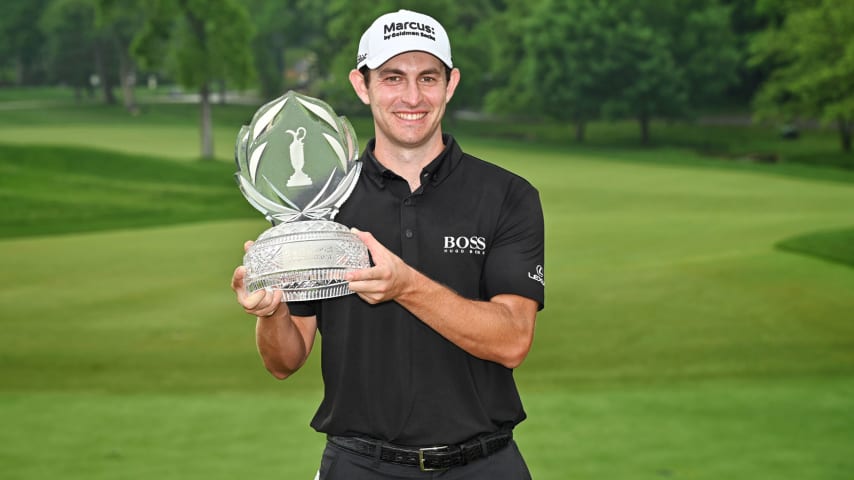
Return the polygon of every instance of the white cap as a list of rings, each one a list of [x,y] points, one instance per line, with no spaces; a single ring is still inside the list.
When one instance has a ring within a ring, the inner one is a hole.
[[[430,16],[407,10],[400,10],[393,13],[389,13],[378,17],[362,36],[359,44],[356,68],[360,70],[364,65],[371,69],[375,69],[396,55],[411,51],[422,51],[433,55],[443,62],[448,68],[453,68],[449,39],[445,30],[440,23]]]

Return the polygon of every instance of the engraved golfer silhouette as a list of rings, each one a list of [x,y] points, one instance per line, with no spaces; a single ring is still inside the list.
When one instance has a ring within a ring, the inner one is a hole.
[[[291,163],[295,171],[288,181],[286,186],[290,187],[307,186],[312,185],[312,179],[302,171],[304,164],[304,145],[303,141],[306,135],[306,129],[300,126],[296,131],[292,130],[286,130],[286,133],[292,135],[293,140],[290,146],[290,153]]]

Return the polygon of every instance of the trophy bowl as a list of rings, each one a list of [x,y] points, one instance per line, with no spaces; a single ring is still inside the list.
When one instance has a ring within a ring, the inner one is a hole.
[[[247,291],[252,292],[262,289],[275,289],[283,291],[283,301],[305,301],[336,297],[352,293],[344,277],[348,271],[370,267],[367,246],[345,226],[332,220],[355,187],[362,167],[358,159],[358,144],[351,125],[345,117],[337,117],[330,106],[320,100],[291,91],[262,106],[255,114],[250,124],[241,128],[237,139],[235,157],[238,168],[236,179],[244,197],[274,225],[262,233],[244,255]]]
[[[246,267],[246,287],[250,292],[264,288],[276,289],[284,291],[284,301],[304,301],[335,297],[350,294],[344,275],[349,271],[369,267],[369,258],[366,246],[345,226],[335,222],[319,220],[284,223],[270,228],[261,234],[245,255],[243,263]]]

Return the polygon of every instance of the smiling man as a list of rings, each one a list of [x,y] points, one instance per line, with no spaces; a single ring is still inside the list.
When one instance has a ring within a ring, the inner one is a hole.
[[[446,479],[527,479],[531,477],[512,435],[514,427],[526,418],[512,373],[524,360],[532,345],[536,315],[544,301],[542,209],[537,191],[523,178],[463,152],[453,137],[442,132],[441,122],[461,76],[453,66],[450,45],[445,29],[432,17],[402,9],[379,17],[361,37],[355,68],[348,77],[359,99],[371,108],[376,133],[362,156],[363,170],[356,187],[335,220],[353,227],[370,251],[373,267],[347,274],[352,295],[313,302],[281,303],[281,292],[244,292],[244,267],[237,268],[231,283],[244,310],[256,316],[256,339],[264,364],[278,378],[286,378],[303,364],[310,353],[317,331],[321,332],[324,397],[311,425],[328,438],[318,474],[319,479],[431,478],[439,470]]]

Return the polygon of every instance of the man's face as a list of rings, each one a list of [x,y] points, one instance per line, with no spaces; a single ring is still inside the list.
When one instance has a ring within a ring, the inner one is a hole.
[[[394,57],[370,73],[370,80],[366,86],[362,75],[357,71],[351,72],[350,79],[360,99],[371,107],[376,129],[377,143],[384,142],[390,146],[402,148],[416,148],[437,140],[441,143],[441,131],[440,126],[446,104],[451,98],[459,80],[459,70],[453,69],[450,80],[446,80],[445,65],[433,55],[422,52],[407,52]]]

